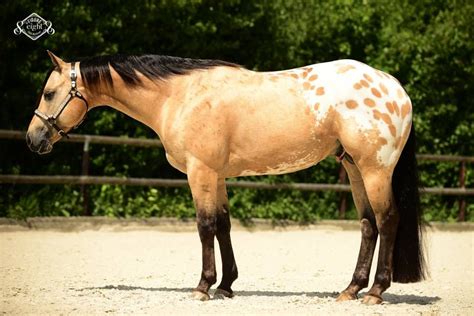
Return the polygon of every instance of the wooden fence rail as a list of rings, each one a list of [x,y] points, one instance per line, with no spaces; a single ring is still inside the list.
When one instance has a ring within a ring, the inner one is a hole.
[[[84,204],[84,215],[90,214],[88,199],[88,185],[106,184],[140,186],[179,187],[188,187],[187,180],[172,179],[129,178],[100,176],[89,176],[89,144],[123,145],[143,147],[162,147],[162,143],[158,140],[135,138],[71,134],[69,139],[62,139],[66,142],[83,143],[82,176],[42,175],[0,175],[0,183],[23,184],[76,184],[81,186]],[[250,181],[226,181],[229,187],[253,189],[267,189],[272,190],[287,189],[307,191],[324,191],[328,190],[341,192],[339,211],[340,218],[344,218],[347,204],[347,192],[350,192],[350,187],[347,183],[347,178],[344,168],[340,168],[339,175],[339,184],[280,183],[274,184]],[[460,162],[459,182],[460,188],[445,188],[441,187],[425,188],[419,192],[426,194],[431,194],[459,196],[459,211],[458,220],[465,221],[466,196],[474,196],[474,188],[465,188],[466,164],[474,162],[474,157],[468,156],[438,155],[418,154],[417,159],[444,162]],[[0,139],[25,140],[25,131],[0,130]]]
[[[18,175],[0,174],[0,183],[21,184],[61,184],[84,185],[98,185],[103,184],[118,185],[141,186],[178,187],[188,187],[188,182],[184,179],[135,178],[125,177],[95,176],[60,176],[56,175],[52,176],[38,175]],[[252,189],[266,189],[273,190],[288,189],[306,191],[325,191],[329,190],[339,192],[350,192],[350,185],[344,184],[331,184],[291,183],[270,183],[251,181],[244,181],[226,181],[226,185],[230,187]],[[430,194],[460,196],[470,196],[474,195],[474,189],[468,188],[451,188],[433,187],[420,190],[421,194]]]

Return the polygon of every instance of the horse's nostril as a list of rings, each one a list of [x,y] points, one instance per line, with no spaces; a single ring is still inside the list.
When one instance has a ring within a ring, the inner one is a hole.
[[[30,146],[32,142],[31,138],[27,132],[26,137],[26,141],[28,146]]]

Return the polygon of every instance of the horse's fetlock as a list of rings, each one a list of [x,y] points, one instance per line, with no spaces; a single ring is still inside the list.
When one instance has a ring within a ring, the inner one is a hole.
[[[353,274],[352,282],[351,283],[358,286],[358,287],[363,288],[367,287],[369,283],[369,277],[367,273],[364,274],[364,273],[357,271]]]
[[[391,283],[391,275],[388,273],[384,273],[380,274],[377,274],[375,277],[375,281],[374,283],[379,285],[383,290],[385,290],[390,287]]]
[[[206,280],[209,285],[212,285],[216,283],[217,282],[217,278],[216,273],[215,271],[204,271],[202,274],[202,278]]]

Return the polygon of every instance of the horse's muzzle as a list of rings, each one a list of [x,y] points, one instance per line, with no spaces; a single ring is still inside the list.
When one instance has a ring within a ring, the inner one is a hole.
[[[51,142],[50,142],[48,137],[46,137],[49,132],[42,136],[38,137],[33,136],[28,132],[26,135],[26,141],[28,146],[30,150],[39,154],[45,154],[50,153],[53,147]]]

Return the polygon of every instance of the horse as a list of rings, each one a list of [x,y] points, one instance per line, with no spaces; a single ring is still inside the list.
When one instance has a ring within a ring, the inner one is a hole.
[[[382,294],[394,282],[406,283],[424,280],[427,274],[422,238],[422,225],[415,152],[415,132],[412,121],[412,104],[401,84],[391,75],[354,60],[338,60],[282,71],[256,72],[233,63],[218,60],[194,59],[155,55],[120,55],[88,57],[76,62],[67,62],[48,51],[53,67],[47,76],[26,136],[27,144],[32,151],[41,154],[49,153],[56,142],[84,120],[88,110],[103,105],[109,106],[152,128],[162,141],[169,164],[187,175],[196,212],[197,227],[202,247],[202,271],[199,283],[191,295],[195,300],[210,300],[209,290],[217,281],[213,241],[218,240],[222,262],[222,279],[214,294],[215,298],[233,298],[232,284],[239,275],[232,247],[229,203],[225,183],[226,178],[256,175],[277,175],[309,168],[329,156],[335,155],[347,171],[360,222],[361,242],[356,266],[350,283],[337,297],[337,301],[357,300],[359,290],[368,286],[370,271],[377,240],[380,234],[380,243],[376,273],[372,286],[361,300],[369,305],[382,303]]]

